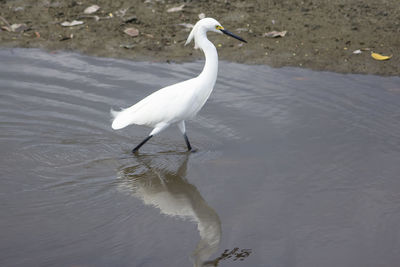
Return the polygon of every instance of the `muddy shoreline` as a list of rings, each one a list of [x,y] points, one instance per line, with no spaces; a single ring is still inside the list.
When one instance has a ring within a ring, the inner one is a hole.
[[[356,73],[386,75],[400,75],[400,6],[397,0],[381,1],[325,1],[321,0],[305,1],[226,1],[160,1],[156,0],[136,1],[113,1],[101,0],[90,2],[81,1],[19,0],[15,1],[0,1],[0,27],[0,47],[30,47],[57,50],[77,51],[91,55],[142,60],[174,62],[184,62],[203,58],[202,52],[184,44],[190,30],[189,26],[197,21],[201,13],[217,19],[223,26],[246,39],[248,43],[244,45],[233,39],[215,34],[208,34],[210,38],[218,48],[220,59],[249,64],[265,64],[276,67],[289,66],[296,66],[319,70],[347,73]],[[394,55],[390,60],[378,61],[370,56],[371,51],[386,55]],[[265,33],[275,31],[288,31],[284,37],[276,38],[265,37]],[[101,9],[91,14],[84,14],[84,10],[95,3]],[[64,28],[60,23],[75,20],[84,24]],[[123,31],[128,28],[136,28],[140,33],[133,38]],[[12,24],[22,24],[22,28],[9,31]],[[178,11],[168,12],[169,8],[180,7]],[[353,54],[358,49],[362,50],[362,54]]]

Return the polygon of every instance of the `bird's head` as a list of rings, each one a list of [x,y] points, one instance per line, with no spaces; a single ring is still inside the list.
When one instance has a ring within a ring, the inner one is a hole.
[[[195,48],[199,48],[196,42],[196,35],[201,32],[206,33],[207,31],[211,31],[216,32],[222,34],[222,33],[230,36],[243,42],[244,42],[248,43],[242,38],[228,31],[216,20],[212,18],[204,18],[197,22],[194,26],[186,41],[185,45],[189,44],[192,40],[194,37],[195,39]]]

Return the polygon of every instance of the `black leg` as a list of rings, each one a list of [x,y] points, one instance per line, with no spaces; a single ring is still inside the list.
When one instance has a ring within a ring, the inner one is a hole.
[[[152,135],[150,135],[145,139],[132,150],[132,153],[136,153],[140,148],[141,147],[150,139],[154,136]]]
[[[186,134],[187,133],[184,133],[184,138],[189,152],[190,151],[192,150],[192,148],[190,144],[189,140]]]

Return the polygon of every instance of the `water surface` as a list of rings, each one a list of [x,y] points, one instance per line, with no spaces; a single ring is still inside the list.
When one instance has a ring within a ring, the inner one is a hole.
[[[266,66],[252,66],[221,62],[219,77],[213,94],[197,118],[187,123],[188,136],[198,153],[186,154],[184,141],[176,127],[172,127],[150,141],[143,147],[139,156],[130,155],[130,150],[148,134],[150,129],[138,125],[114,132],[110,127],[109,108],[127,107],[159,88],[192,77],[200,72],[203,63],[166,64],[98,58],[69,53],[49,53],[38,50],[2,49],[0,55],[0,266],[305,266],[345,267],[364,266],[396,266],[400,260],[400,78],[363,75],[347,75],[292,68],[273,69]]]

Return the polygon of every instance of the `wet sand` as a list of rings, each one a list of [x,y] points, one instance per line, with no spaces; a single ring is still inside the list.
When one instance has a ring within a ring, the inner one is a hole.
[[[173,62],[190,61],[204,57],[200,51],[194,51],[192,45],[184,47],[189,29],[180,24],[195,24],[200,13],[216,18],[227,28],[246,39],[249,43],[243,45],[227,37],[210,33],[209,37],[217,45],[221,59],[242,63],[265,64],[276,67],[287,66],[299,66],[313,69],[349,73],[359,73],[389,75],[400,75],[400,6],[397,0],[383,1],[325,1],[321,0],[307,1],[187,1],[159,1],[155,0],[139,1],[94,1],[101,9],[90,15],[86,15],[82,12],[90,5],[86,2],[70,0],[66,1],[27,0],[25,1],[0,1],[0,15],[5,19],[0,21],[0,26],[5,27],[9,24],[24,23],[26,27],[25,31],[17,32],[0,31],[0,45],[4,47],[33,47],[51,50],[72,50],[92,55],[150,61]],[[370,51],[393,56],[389,61],[376,61],[370,55]],[[265,33],[274,31],[287,31],[286,37],[278,38],[265,37]],[[124,33],[125,29],[131,27],[139,29],[139,36],[132,37]],[[82,25],[67,27],[60,26],[63,21],[83,21]],[[170,8],[177,7],[184,5],[180,11],[166,12]],[[367,49],[360,54],[352,54],[357,49]]]

